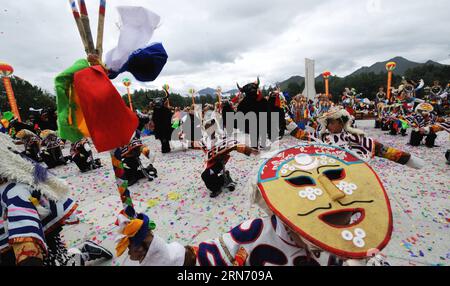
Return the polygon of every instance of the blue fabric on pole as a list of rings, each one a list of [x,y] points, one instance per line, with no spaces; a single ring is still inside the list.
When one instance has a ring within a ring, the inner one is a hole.
[[[110,70],[109,75],[108,75],[110,79],[114,79],[120,74],[127,71],[131,73],[138,81],[145,82],[154,81],[159,75],[167,62],[168,56],[166,51],[161,43],[156,43],[142,49],[138,49],[130,55],[127,61],[122,67],[119,71],[114,71]]]
[[[148,216],[144,214],[138,214],[137,217],[137,219],[139,219],[143,220],[143,224],[139,231],[135,234],[135,236],[130,238],[131,243],[137,245],[141,244],[145,239],[149,230],[150,230],[149,226],[150,220]]]

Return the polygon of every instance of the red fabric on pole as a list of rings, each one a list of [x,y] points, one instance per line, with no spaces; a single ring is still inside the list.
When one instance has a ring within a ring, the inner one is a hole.
[[[74,87],[80,99],[80,103],[88,129],[94,144],[98,152],[108,151],[126,145],[130,142],[132,136],[138,126],[138,118],[126,105],[101,66],[94,66],[75,73],[74,78]]]

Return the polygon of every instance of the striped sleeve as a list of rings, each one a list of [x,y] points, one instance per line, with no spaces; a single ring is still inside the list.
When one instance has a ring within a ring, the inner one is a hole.
[[[384,158],[389,160],[403,165],[407,164],[411,157],[411,154],[408,153],[398,149],[388,146],[384,145],[378,141],[374,140],[375,144],[374,155],[378,157]]]
[[[2,201],[6,207],[7,215],[6,223],[7,222],[9,242],[11,244],[17,240],[21,240],[24,238],[33,238],[37,240],[44,249],[46,249],[45,240],[42,224],[37,211],[35,207],[30,200],[31,195],[31,191],[27,185],[22,184],[10,183],[4,190],[2,194]]]

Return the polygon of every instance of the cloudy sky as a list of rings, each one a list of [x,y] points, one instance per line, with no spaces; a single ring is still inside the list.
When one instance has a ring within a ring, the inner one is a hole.
[[[254,80],[258,74],[264,85],[287,79],[290,75],[304,75],[304,57],[316,59],[316,73],[326,70],[343,77],[360,67],[399,56],[418,62],[430,60],[450,64],[450,0],[321,0],[213,0],[108,0],[104,47],[105,53],[116,45],[119,33],[118,25],[119,19],[115,7],[121,5],[144,6],[162,17],[162,25],[156,31],[152,41],[161,41],[169,54],[169,60],[163,72],[155,82],[144,84],[133,83],[133,88],[159,88],[166,82],[176,91],[184,93],[191,87],[198,89],[221,86],[225,90],[234,88],[237,81],[243,84]],[[53,93],[53,78],[77,59],[85,56],[83,48],[67,0],[0,0],[0,61],[9,62],[15,69],[15,74]],[[98,0],[87,0],[93,30],[96,31]],[[120,91],[124,91],[120,81],[125,75],[120,77],[114,82]]]

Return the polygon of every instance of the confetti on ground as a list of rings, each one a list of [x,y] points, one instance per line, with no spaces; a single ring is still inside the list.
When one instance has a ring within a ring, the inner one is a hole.
[[[170,242],[175,241],[185,244],[193,244],[215,237],[248,219],[264,215],[260,209],[249,204],[248,193],[245,187],[251,173],[258,167],[258,160],[235,152],[227,165],[232,177],[237,183],[236,191],[232,193],[224,193],[212,200],[200,177],[204,167],[202,151],[191,150],[166,154],[160,154],[160,143],[152,137],[145,137],[144,141],[157,156],[154,165],[158,170],[158,178],[151,182],[142,179],[130,189],[136,209],[149,215],[157,224],[156,233]],[[409,137],[387,135],[378,129],[373,129],[374,121],[358,121],[359,127],[381,142],[404,150],[424,159],[428,165],[419,171],[378,158],[374,159],[371,164],[383,183],[389,195],[393,211],[394,231],[390,243],[383,251],[392,265],[450,265],[450,247],[449,230],[450,208],[449,200],[450,188],[450,166],[445,164],[444,152],[450,147],[448,134],[440,133],[436,141],[440,147],[429,149],[424,146],[414,147],[407,145]],[[54,169],[52,173],[67,181],[71,189],[71,196],[79,202],[78,214],[81,224],[65,227],[63,234],[69,247],[77,246],[85,240],[90,239],[113,251],[117,227],[114,223],[121,208],[108,153],[95,155],[102,160],[104,168],[81,174],[75,165],[71,164]],[[137,265],[125,256],[96,263],[103,265]],[[281,143],[285,148],[301,143],[288,135]],[[67,146],[63,152],[69,152]]]

